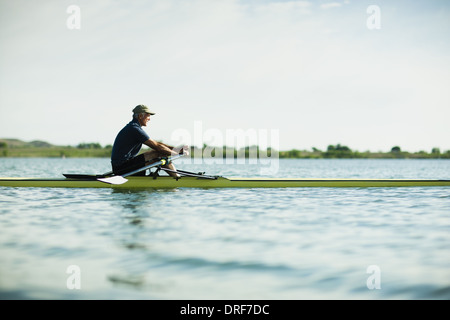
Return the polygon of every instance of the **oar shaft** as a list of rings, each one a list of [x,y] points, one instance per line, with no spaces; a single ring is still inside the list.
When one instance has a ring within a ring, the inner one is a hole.
[[[170,163],[170,161],[174,160],[183,156],[183,154],[179,154],[174,156],[169,157],[166,159],[162,159],[158,161],[143,167],[135,170],[134,171],[123,174],[122,177],[126,177],[143,171],[156,166],[163,165],[167,163]]]
[[[183,154],[179,154],[174,156],[169,157],[166,159],[162,159],[158,161],[143,167],[127,173],[122,175],[120,175],[104,178],[98,178],[97,180],[102,182],[116,185],[121,184],[122,184],[128,181],[125,177],[135,174],[153,167],[165,165],[171,161],[183,156],[185,155]]]

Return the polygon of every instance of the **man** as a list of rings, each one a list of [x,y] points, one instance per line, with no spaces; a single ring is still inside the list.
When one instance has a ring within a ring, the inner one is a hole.
[[[174,147],[161,143],[149,138],[148,134],[141,128],[147,125],[150,120],[150,116],[155,115],[146,105],[138,105],[133,110],[133,118],[118,134],[114,142],[111,158],[111,161],[114,174],[119,175],[135,170],[156,161],[155,158],[176,155],[179,153]],[[163,166],[176,172],[168,172],[170,176],[176,178],[180,177],[172,163]],[[153,149],[138,155],[143,143]],[[185,145],[182,150],[187,154],[187,148]],[[146,175],[144,171],[135,175]]]

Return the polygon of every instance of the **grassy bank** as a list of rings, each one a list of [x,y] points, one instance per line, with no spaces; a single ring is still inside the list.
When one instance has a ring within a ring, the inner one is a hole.
[[[112,149],[111,146],[102,147],[97,143],[88,143],[90,144],[83,143],[76,146],[56,146],[43,141],[38,141],[26,142],[16,139],[0,139],[0,157],[70,157],[74,158],[81,157],[110,157]]]
[[[56,157],[79,158],[88,157],[110,157],[111,153],[111,149],[79,149],[75,147],[52,147],[48,148],[18,148],[0,149],[0,157],[45,157],[43,158],[51,157],[49,158]]]
[[[258,147],[254,146],[238,150],[225,147],[209,147],[205,145],[201,148],[191,147],[191,157],[215,157],[217,152],[221,152],[223,157],[244,157],[246,158],[258,156],[276,156],[277,152],[279,158],[304,159],[331,159],[335,158],[376,159],[450,159],[450,150],[442,152],[437,148],[433,148],[430,153],[423,151],[413,153],[406,151],[402,151],[400,147],[396,146],[392,148],[389,152],[373,152],[369,151],[361,152],[352,150],[346,146],[338,145],[329,145],[327,150],[321,150],[314,148],[311,150],[299,150],[295,149],[284,151],[265,150],[262,154]],[[109,145],[104,147],[97,143],[82,143],[76,146],[55,146],[43,141],[24,142],[16,139],[0,139],[0,157],[58,157],[75,158],[90,157],[109,158],[113,147]]]

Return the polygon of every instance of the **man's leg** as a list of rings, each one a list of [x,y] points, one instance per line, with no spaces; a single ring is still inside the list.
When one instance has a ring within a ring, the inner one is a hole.
[[[157,151],[153,150],[152,150],[144,153],[146,164],[151,164],[152,160],[161,156]],[[171,170],[176,171],[176,169],[172,162],[163,166],[165,168],[167,168]],[[178,173],[174,172],[167,172],[169,175],[175,178],[179,178],[180,176]]]
[[[144,167],[146,165],[145,158],[144,156],[140,155],[138,155],[138,156],[127,161],[121,165],[119,166],[113,166],[113,171],[115,175],[122,175]],[[135,176],[145,176],[145,170],[132,175]]]

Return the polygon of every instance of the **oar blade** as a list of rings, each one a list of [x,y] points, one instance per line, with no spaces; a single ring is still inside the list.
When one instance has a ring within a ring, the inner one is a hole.
[[[102,178],[98,178],[97,180],[102,182],[114,185],[119,185],[124,183],[128,181],[127,179],[121,176],[114,176],[112,177]]]

